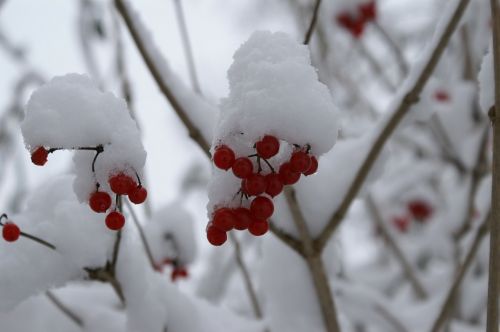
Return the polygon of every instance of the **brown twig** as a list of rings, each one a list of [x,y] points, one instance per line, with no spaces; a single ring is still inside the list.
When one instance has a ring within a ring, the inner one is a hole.
[[[186,24],[181,0],[174,0],[174,4],[178,20],[181,37],[184,49],[185,56],[187,61],[188,67],[191,83],[195,92],[201,95],[201,90],[197,75],[192,49]]]
[[[425,84],[431,75],[445,48],[460,20],[470,0],[460,0],[460,1],[440,38],[429,59],[421,71],[412,87],[402,100],[390,119],[387,122],[384,129],[379,134],[372,146],[339,207],[333,215],[319,236],[315,241],[315,248],[323,249],[331,236],[345,216],[348,210],[359,191],[370,171],[387,141],[408,111],[413,104],[417,102],[420,94]]]
[[[45,293],[48,299],[64,314],[70,319],[77,325],[82,328],[84,327],[84,323],[82,319],[65,305],[60,300],[54,293],[50,291],[46,291]]]
[[[262,311],[260,307],[255,289],[248,270],[244,261],[242,255],[239,242],[235,235],[231,232],[229,235],[230,240],[234,247],[235,253],[236,262],[239,268],[242,273],[243,279],[247,293],[250,299],[253,311],[256,318],[261,319],[262,317]]]
[[[143,246],[149,261],[152,268],[155,269],[155,264],[153,256],[148,242],[143,229],[133,208],[130,203],[126,200],[125,199],[125,204],[132,217],[132,219],[135,225],[138,230]]]
[[[304,257],[304,253],[302,243],[296,239],[292,235],[288,234],[284,231],[276,226],[272,220],[269,220],[269,230],[284,243],[297,253],[303,257]]]
[[[498,15],[498,6],[496,0],[490,0],[492,21],[493,43],[492,49],[494,65],[494,83],[495,97],[494,114],[491,118],[493,127],[493,146],[492,169],[492,212],[490,246],[488,289],[487,314],[487,321],[486,330],[489,332],[499,332],[499,306],[500,284],[500,254],[499,250],[500,246],[500,122],[496,113],[500,111],[500,19]]]
[[[83,268],[87,272],[89,280],[94,280],[102,282],[109,283],[112,287],[115,292],[123,305],[125,305],[125,297],[121,285],[114,275],[114,271],[110,271],[109,264],[104,268]]]
[[[453,306],[453,301],[465,274],[470,266],[475,256],[481,242],[484,237],[487,233],[488,229],[488,224],[492,221],[491,216],[491,211],[489,211],[484,220],[482,224],[479,228],[464,261],[460,267],[452,285],[448,292],[445,300],[440,310],[439,314],[433,324],[431,330],[433,332],[439,332],[446,321],[448,315],[450,311]],[[492,330],[486,330],[489,331],[494,331]]]
[[[197,128],[188,116],[186,111],[168,85],[163,79],[160,71],[152,56],[148,51],[144,42],[141,38],[140,33],[134,22],[127,6],[122,0],[115,0],[115,6],[122,17],[131,35],[134,42],[150,72],[162,93],[169,101],[173,109],[184,124],[189,132],[189,136],[201,147],[204,153],[208,156],[211,154],[209,152],[210,146],[201,133],[199,128]]]
[[[389,246],[393,252],[397,260],[400,264],[415,293],[419,298],[424,299],[428,297],[428,295],[423,285],[418,278],[413,268],[401,249],[395,240],[387,229],[385,225],[378,209],[372,195],[368,195],[366,199],[366,203],[369,211],[373,219],[381,231],[384,238]]]
[[[304,250],[304,256],[311,274],[312,279],[320,305],[323,319],[327,332],[340,332],[337,313],[335,305],[326,272],[322,261],[321,252],[315,249],[313,245],[313,241],[311,236],[305,219],[299,207],[293,187],[286,187],[284,191],[286,199],[290,208],[294,223],[300,235]]]
[[[377,31],[383,38],[389,48],[395,56],[397,62],[403,77],[405,77],[408,73],[409,68],[401,49],[391,37],[388,33],[386,29],[383,27],[376,20],[373,21],[373,25]]]
[[[313,15],[304,39],[303,43],[304,45],[308,45],[312,36],[314,30],[317,22],[320,4],[321,4],[321,0],[316,0],[316,2],[313,11]]]
[[[380,79],[380,80],[384,85],[388,91],[392,92],[396,91],[395,85],[390,81],[381,65],[380,65],[371,52],[369,52],[362,40],[356,40],[354,45],[356,46],[358,51],[361,55],[368,63],[373,70],[376,75],[375,76]]]

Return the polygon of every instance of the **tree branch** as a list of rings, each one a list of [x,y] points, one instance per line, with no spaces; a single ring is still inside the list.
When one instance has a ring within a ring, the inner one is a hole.
[[[55,294],[50,291],[46,291],[45,293],[48,299],[64,314],[70,319],[77,325],[82,328],[84,327],[84,324],[82,319],[65,305],[61,302]]]
[[[300,255],[304,257],[304,251],[301,242],[296,239],[292,235],[288,234],[274,224],[272,220],[270,220],[269,223],[269,228],[272,233],[293,250]]]
[[[134,223],[139,232],[140,238],[149,261],[152,268],[155,269],[155,264],[153,256],[148,242],[143,229],[133,208],[128,200],[125,200],[125,204],[132,217]]]
[[[373,146],[366,157],[342,202],[321,233],[315,241],[315,247],[322,250],[335,230],[344,218],[351,204],[357,195],[365,180],[383,148],[384,145],[395,130],[412,105],[416,103],[422,90],[437,64],[446,46],[458,24],[470,0],[460,0],[455,10],[444,31],[440,37],[427,62],[420,72],[412,86],[402,99],[400,103],[373,144]]]
[[[311,21],[305,36],[303,43],[304,45],[308,45],[312,36],[314,30],[317,22],[320,4],[321,4],[321,0],[316,0],[316,2],[313,11],[313,15],[311,19]]]

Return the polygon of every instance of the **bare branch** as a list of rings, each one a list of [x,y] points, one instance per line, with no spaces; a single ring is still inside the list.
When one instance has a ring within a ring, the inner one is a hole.
[[[155,269],[155,264],[153,256],[148,242],[143,229],[133,208],[128,200],[125,200],[125,204],[131,215],[134,223],[136,227],[137,228],[145,251],[149,261],[152,268]]]
[[[317,22],[320,4],[321,4],[321,0],[316,0],[316,2],[313,11],[313,15],[311,19],[311,21],[305,36],[303,43],[304,45],[308,45],[312,36],[314,30]]]
[[[391,37],[388,33],[386,29],[383,27],[376,21],[373,21],[373,25],[377,31],[383,38],[387,45],[391,50],[395,56],[397,62],[403,77],[405,77],[408,73],[408,65],[404,57],[403,53],[401,49]]]
[[[70,319],[77,325],[82,328],[84,327],[84,324],[82,319],[65,305],[64,305],[54,293],[50,291],[46,291],[45,293],[48,299],[64,314]]]
[[[470,0],[460,0],[452,16],[431,54],[427,62],[420,72],[409,91],[404,97],[383,129],[378,136],[360,168],[356,176],[342,202],[319,236],[315,241],[315,248],[323,249],[333,233],[344,218],[351,204],[357,195],[365,180],[383,148],[383,147],[412,105],[416,103],[422,90],[437,64],[446,46],[458,24]]]
[[[291,235],[286,233],[275,225],[271,219],[269,222],[269,228],[271,232],[283,242],[300,255],[304,257],[304,251],[301,243]]]

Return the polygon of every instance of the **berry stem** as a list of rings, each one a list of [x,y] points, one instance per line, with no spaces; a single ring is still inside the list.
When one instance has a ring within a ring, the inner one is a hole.
[[[97,158],[104,150],[102,145],[100,145],[95,149],[96,153],[93,159],[92,164],[92,172],[95,173],[95,165]]]
[[[60,300],[54,293],[50,291],[46,291],[45,293],[48,299],[63,313],[69,318],[77,325],[83,329],[84,325],[82,318],[80,317],[71,310],[64,304],[60,301]]]
[[[142,187],[142,183],[138,174],[137,171],[134,170],[134,172],[136,176],[138,183],[138,187]]]
[[[260,174],[262,170],[261,159],[261,157],[259,156],[257,156],[258,172]]]
[[[272,172],[272,173],[276,173],[274,168],[272,166],[267,159],[263,158],[262,158],[264,161],[268,166]]]

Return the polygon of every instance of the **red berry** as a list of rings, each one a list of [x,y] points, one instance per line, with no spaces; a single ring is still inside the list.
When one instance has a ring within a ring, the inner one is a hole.
[[[112,176],[108,181],[113,192],[120,195],[126,195],[132,192],[136,187],[137,186],[134,180],[129,176],[123,173],[119,173],[117,174]]]
[[[261,158],[268,159],[274,156],[278,153],[280,145],[279,141],[276,137],[268,135],[265,135],[261,140],[256,143],[256,147],[257,153]]]
[[[392,221],[395,226],[399,231],[403,233],[407,232],[408,229],[410,225],[410,221],[408,217],[404,216],[402,217],[394,217]]]
[[[247,229],[249,225],[252,221],[252,217],[250,211],[246,208],[241,207],[234,210],[235,221],[234,228],[238,230],[243,230]]]
[[[90,197],[89,202],[90,208],[94,211],[98,213],[104,213],[111,205],[112,201],[110,195],[108,194],[109,193],[96,191],[97,192],[92,193]]]
[[[306,172],[309,168],[311,164],[311,159],[309,155],[306,152],[302,151],[297,151],[293,153],[292,154],[290,160],[290,167],[293,172],[301,173]]]
[[[280,166],[279,173],[280,178],[283,184],[286,185],[290,185],[295,183],[299,180],[300,176],[300,173],[292,171],[291,168],[290,164],[291,163],[287,162]]]
[[[3,227],[2,231],[2,235],[5,241],[9,242],[13,242],[17,240],[18,239],[20,235],[20,231],[19,227],[15,224],[11,222],[6,222]]]
[[[269,228],[269,223],[265,220],[253,220],[250,224],[248,228],[249,232],[253,235],[255,236],[259,236],[263,235],[267,232]]]
[[[267,184],[264,176],[256,173],[257,174],[252,174],[251,176],[246,179],[243,180],[244,191],[247,195],[252,196],[256,196],[261,194],[266,190],[266,186]]]
[[[38,166],[42,166],[47,162],[48,158],[48,149],[47,151],[44,147],[40,146],[33,151],[31,155],[31,160],[33,163],[34,164]]]
[[[450,97],[447,91],[443,90],[437,90],[434,95],[435,99],[440,102],[448,102],[450,99]]]
[[[225,145],[221,145],[223,146],[218,146],[215,151],[213,158],[215,166],[221,169],[226,170],[227,170],[232,167],[235,161],[235,155],[232,149]]]
[[[235,218],[234,214],[231,209],[227,208],[221,208],[217,210],[216,210],[213,215],[213,225],[223,231],[230,231],[234,226],[235,222]]]
[[[336,20],[338,25],[346,29],[351,29],[354,20],[351,14],[347,12],[342,12],[336,16]]]
[[[311,160],[311,164],[309,168],[306,172],[302,173],[306,176],[308,176],[313,174],[316,173],[316,172],[318,168],[318,161],[316,157],[315,156],[311,156],[310,158]]]
[[[260,220],[265,220],[272,216],[272,215],[274,211],[274,207],[273,203],[269,198],[262,196],[257,196],[252,202],[250,206],[250,211],[253,217]]]
[[[266,175],[265,180],[266,178],[266,188],[265,192],[271,196],[274,197],[278,195],[282,192],[284,186],[282,181],[279,175],[275,173],[271,173],[271,174]]]
[[[408,210],[414,218],[420,221],[424,221],[430,217],[432,216],[433,210],[431,206],[426,202],[422,200],[414,200],[409,202],[407,206]]]
[[[111,230],[117,230],[121,229],[124,225],[125,224],[125,220],[124,216],[120,213],[116,211],[113,211],[106,216],[105,221],[107,227]]]
[[[358,7],[361,15],[366,22],[375,20],[377,15],[376,10],[376,6],[375,1],[370,1],[370,2],[363,4],[362,4]]]
[[[362,35],[364,31],[365,23],[364,19],[361,17],[357,18],[359,19],[354,20],[350,29],[349,29],[351,33],[355,39],[359,39]]]
[[[129,193],[128,197],[131,202],[135,204],[140,204],[144,202],[146,200],[147,196],[147,190],[142,186],[137,186],[133,191]]]
[[[210,225],[207,229],[207,238],[210,243],[215,246],[219,246],[223,244],[227,241],[227,236],[226,232],[212,225]]]
[[[184,267],[177,267],[173,269],[171,275],[171,280],[174,281],[179,278],[186,278],[188,277],[188,273],[186,268]]]
[[[236,159],[232,167],[233,172],[236,177],[244,179],[249,177],[253,172],[253,165],[250,159],[249,159],[245,157],[241,157]]]

